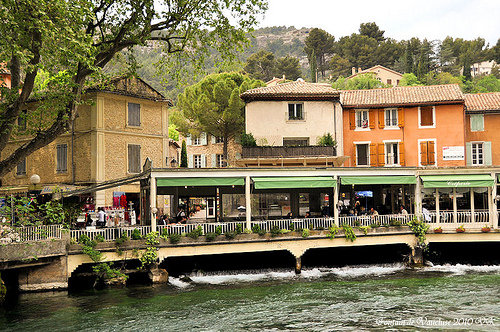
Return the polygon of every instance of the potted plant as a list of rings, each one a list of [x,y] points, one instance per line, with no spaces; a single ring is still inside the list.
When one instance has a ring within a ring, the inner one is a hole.
[[[487,233],[485,232],[490,232],[491,230],[491,229],[488,225],[484,225],[481,229],[481,231]]]
[[[465,232],[465,229],[463,225],[459,226],[456,230],[457,233],[461,233]]]
[[[441,227],[436,227],[438,228],[434,228],[434,233],[442,233],[443,231]]]

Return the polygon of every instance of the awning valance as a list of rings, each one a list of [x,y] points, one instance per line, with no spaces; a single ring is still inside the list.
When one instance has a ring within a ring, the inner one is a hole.
[[[341,183],[344,185],[369,185],[390,184],[416,184],[416,176],[341,176]]]
[[[457,188],[470,187],[489,187],[495,185],[495,180],[490,175],[486,174],[462,174],[458,175],[422,175],[421,178],[423,180],[424,188],[451,188],[455,187]]]
[[[309,176],[311,177],[259,177],[253,178],[254,184],[255,189],[272,189],[295,188],[330,188],[336,186],[336,182],[333,177],[315,177]]]
[[[240,186],[245,184],[244,178],[234,177],[223,177],[201,178],[157,178],[157,187],[165,187],[188,186],[212,186],[216,187],[223,186],[231,186],[235,185]]]

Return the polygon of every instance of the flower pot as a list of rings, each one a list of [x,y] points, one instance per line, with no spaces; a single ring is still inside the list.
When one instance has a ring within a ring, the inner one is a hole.
[[[441,233],[444,231],[441,229],[434,229],[434,233]]]
[[[465,229],[457,228],[456,231],[458,233],[464,233],[465,231]]]
[[[483,227],[482,226],[481,231],[485,233],[487,232],[490,232],[491,230],[491,228],[489,227]]]

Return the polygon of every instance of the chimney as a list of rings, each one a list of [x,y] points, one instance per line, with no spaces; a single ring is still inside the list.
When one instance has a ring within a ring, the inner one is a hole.
[[[356,68],[354,67],[352,67],[352,75],[355,75],[356,73]]]
[[[362,71],[361,67],[358,67],[358,73],[361,73]]]

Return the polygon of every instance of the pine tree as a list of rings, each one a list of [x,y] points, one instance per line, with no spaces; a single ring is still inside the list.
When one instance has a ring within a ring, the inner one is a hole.
[[[315,51],[313,50],[310,57],[310,62],[311,80],[314,83],[318,82],[317,81],[317,63],[316,58]]]
[[[182,141],[181,154],[181,158],[180,167],[184,167],[187,168],[188,166],[187,152],[187,148],[185,140]]]

